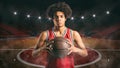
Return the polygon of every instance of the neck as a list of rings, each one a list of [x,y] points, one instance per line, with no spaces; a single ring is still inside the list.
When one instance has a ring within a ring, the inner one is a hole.
[[[54,29],[56,31],[63,31],[66,27],[65,26],[61,27],[55,26]]]

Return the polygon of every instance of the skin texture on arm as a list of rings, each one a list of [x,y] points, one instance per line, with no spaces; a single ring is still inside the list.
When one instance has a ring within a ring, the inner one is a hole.
[[[39,37],[36,45],[35,48],[32,53],[33,56],[38,56],[41,50],[45,49],[46,45],[45,46],[47,34],[47,32],[45,31],[41,33]]]
[[[77,47],[76,47],[70,42],[69,44],[72,46],[69,48],[70,52],[74,52],[84,57],[88,55],[87,51],[83,42],[82,41],[81,37],[77,31],[73,31],[73,38],[77,45]]]

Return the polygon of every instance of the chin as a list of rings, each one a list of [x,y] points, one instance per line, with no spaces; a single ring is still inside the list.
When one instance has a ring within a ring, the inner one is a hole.
[[[62,25],[57,25],[57,27],[62,27]]]
[[[61,27],[63,26],[59,26],[57,27]]]

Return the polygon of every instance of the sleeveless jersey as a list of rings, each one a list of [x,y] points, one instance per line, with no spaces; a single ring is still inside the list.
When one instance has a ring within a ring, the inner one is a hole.
[[[56,58],[52,56],[49,55],[48,64],[47,63],[46,68],[74,68],[74,64],[73,55],[71,54],[67,56],[62,58]],[[71,29],[67,28],[64,32],[64,33],[63,37],[69,39],[71,42],[72,40],[72,34]],[[51,29],[48,31],[48,40],[54,39],[55,37],[55,35],[53,31],[55,30]]]

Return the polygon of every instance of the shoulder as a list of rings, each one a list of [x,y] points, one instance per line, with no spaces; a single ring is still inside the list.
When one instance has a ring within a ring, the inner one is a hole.
[[[73,37],[79,36],[80,35],[78,31],[74,30],[69,28],[71,33]]]
[[[74,35],[79,34],[79,32],[75,30],[73,30],[71,29],[72,34]]]
[[[41,31],[40,35],[46,35],[47,34],[47,30],[42,32]]]
[[[68,28],[66,29],[70,30],[70,31],[74,36],[74,34],[78,34],[79,33],[75,30]]]
[[[74,30],[72,30],[73,37],[76,38],[80,37],[80,33],[78,31]]]
[[[42,31],[39,36],[41,38],[46,38],[47,36],[47,34],[48,30],[44,31]]]

